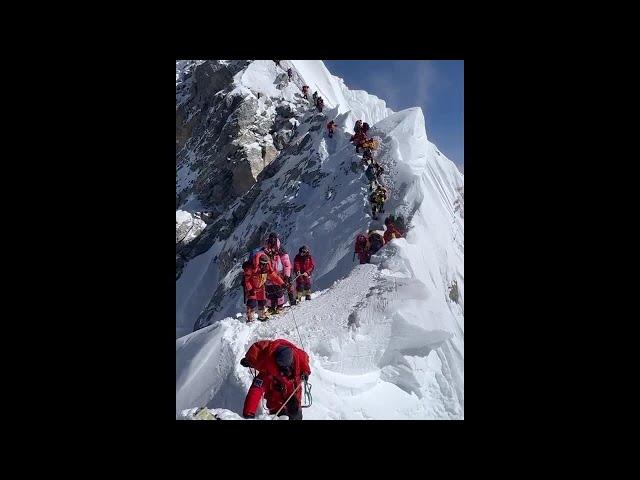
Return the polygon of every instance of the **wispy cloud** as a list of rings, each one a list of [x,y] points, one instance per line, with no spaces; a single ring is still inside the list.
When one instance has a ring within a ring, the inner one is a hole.
[[[463,127],[464,115],[463,79],[460,62],[433,60],[399,60],[377,61],[362,60],[364,61],[335,61],[338,75],[343,77],[350,88],[362,89],[386,101],[388,107],[396,111],[414,107],[422,107],[427,125],[428,138],[437,145],[445,155],[459,165],[464,165],[464,131]]]
[[[387,106],[395,110],[399,110],[403,108],[403,90],[394,76],[392,72],[378,73],[370,80],[374,91],[380,98],[386,101]]]
[[[432,90],[437,80],[437,71],[430,61],[420,61],[415,63],[415,84],[413,102],[414,100],[416,106],[426,107],[432,99]]]
[[[384,71],[377,71],[369,80],[373,91],[386,101],[389,107],[398,110],[413,107],[421,107],[425,110],[433,95],[432,90],[437,80],[437,70],[430,61],[420,61],[410,62],[411,68],[407,68],[407,61],[393,61],[394,67]]]

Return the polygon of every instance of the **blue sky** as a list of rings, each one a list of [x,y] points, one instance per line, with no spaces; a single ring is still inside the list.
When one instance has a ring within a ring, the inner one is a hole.
[[[377,96],[386,101],[388,107],[395,111],[417,106],[421,107],[425,116],[427,136],[443,153],[463,170],[464,156],[464,61],[458,60],[324,60],[325,64],[332,74],[342,78],[350,89],[361,89]]]

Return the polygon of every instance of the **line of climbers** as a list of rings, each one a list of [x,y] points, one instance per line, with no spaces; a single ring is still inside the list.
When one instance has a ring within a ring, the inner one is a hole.
[[[322,112],[324,107],[324,101],[322,97],[318,96],[318,92],[315,91],[312,96],[314,106],[316,107],[319,112]],[[309,85],[302,85],[302,97],[308,100],[308,95]],[[286,71],[288,76],[289,81],[291,81],[293,77],[293,71],[290,66]],[[273,60],[278,67],[283,68],[280,64],[280,60]]]
[[[317,90],[312,95],[314,105],[320,113],[323,111],[324,105],[324,101],[322,97],[318,96]],[[308,95],[309,85],[302,85],[302,95],[304,99],[308,100]],[[291,67],[286,70],[288,77],[289,81],[291,81],[293,77],[293,71]],[[280,60],[273,60],[278,67],[283,68],[280,64]]]
[[[319,112],[323,112],[322,111],[324,107],[324,101],[322,97],[318,96],[318,95],[317,91],[315,91],[312,96],[313,102],[315,106]],[[307,85],[303,85],[302,88],[302,97],[307,100],[308,100],[308,96],[309,86]]]
[[[379,251],[384,245],[388,243],[394,238],[402,238],[404,235],[404,220],[402,216],[395,217],[394,215],[390,215],[385,220],[386,231],[369,229],[367,234],[358,234],[355,241],[354,250],[354,260],[356,254],[361,264],[370,263],[371,256]]]
[[[388,191],[381,181],[381,177],[385,170],[383,166],[375,160],[372,153],[380,147],[377,139],[367,136],[370,129],[368,123],[358,120],[354,127],[354,134],[350,140],[356,147],[356,155],[361,148],[363,152],[362,163],[366,167],[365,175],[369,183],[370,201],[373,219],[378,220],[378,213],[385,212],[384,205],[388,197]],[[389,215],[385,220],[385,231],[369,228],[366,234],[358,234],[354,246],[354,260],[357,254],[361,264],[369,263],[372,255],[378,252],[383,246],[394,238],[403,238],[405,226],[403,216]]]
[[[350,140],[356,147],[356,155],[362,148],[362,164],[366,167],[365,174],[369,182],[369,192],[371,192],[369,199],[371,206],[373,219],[378,219],[377,214],[381,212],[384,213],[384,204],[388,198],[388,191],[381,181],[381,176],[386,170],[374,159],[373,152],[379,148],[379,141],[375,138],[370,138],[368,135],[370,128],[368,123],[358,120],[354,127],[354,133]]]
[[[311,300],[311,275],[316,266],[307,246],[302,246],[295,257],[293,264],[294,277],[292,279],[292,267],[289,256],[276,233],[272,231],[264,244],[250,252],[250,258],[242,264],[243,272],[241,282],[243,289],[246,312],[247,323],[253,321],[254,312],[258,308],[258,320],[266,321],[271,314],[281,313],[284,307],[286,291],[290,305],[296,305],[304,297],[306,301]]]
[[[356,147],[356,154],[361,148],[363,151],[362,164],[367,167],[365,171],[365,175],[369,181],[369,191],[372,192],[369,198],[371,204],[373,217],[377,220],[377,212],[384,212],[384,203],[388,197],[388,192],[380,180],[381,176],[385,171],[383,167],[373,158],[373,151],[379,149],[379,143],[377,139],[368,137],[367,133],[370,129],[369,124],[358,119],[354,128],[355,133],[350,140]],[[332,120],[327,125],[329,139],[333,137],[337,124]]]
[[[306,301],[311,300],[311,277],[315,264],[308,247],[302,246],[294,259],[293,270],[295,277],[291,278],[292,269],[290,259],[277,234],[272,231],[263,245],[250,252],[249,260],[243,263],[242,285],[246,307],[246,323],[253,322],[254,311],[258,308],[258,320],[265,321],[270,315],[282,312],[285,302],[284,295],[287,291],[290,305],[296,305],[304,296]],[[243,418],[254,418],[263,395],[270,415],[286,415],[292,420],[302,420],[302,392],[300,388],[304,381],[306,394],[307,381],[311,373],[308,354],[289,341],[282,339],[270,340],[261,340],[252,344],[240,362],[242,366],[255,370],[254,379],[245,399],[243,410]],[[380,146],[377,140],[368,138],[369,125],[358,120],[351,141],[356,145],[356,153],[363,149],[363,165],[367,165],[366,176],[370,183],[369,191],[376,187],[370,198],[374,219],[378,211],[384,212],[384,204],[388,193],[379,180],[385,169],[374,160],[372,152]],[[354,255],[358,255],[361,264],[369,263],[371,256],[392,239],[403,237],[404,221],[391,215],[385,221],[386,231],[370,229],[367,235],[359,234],[356,239]],[[323,100],[315,91],[312,98],[315,106],[321,113],[324,106]],[[327,124],[328,136],[332,138],[338,125],[332,120]],[[302,90],[303,98],[308,99],[309,86],[303,85]],[[293,71],[289,67],[287,73],[291,81]],[[274,60],[279,67],[280,61]],[[295,291],[293,285],[295,279]]]

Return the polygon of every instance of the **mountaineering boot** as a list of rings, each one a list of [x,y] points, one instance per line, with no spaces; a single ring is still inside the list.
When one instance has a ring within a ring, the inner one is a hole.
[[[254,313],[253,309],[248,307],[247,310],[246,315],[246,319],[247,317],[246,323],[249,323],[253,321],[253,313]]]
[[[305,295],[305,300],[307,301],[311,300],[310,290],[306,290],[304,291]]]
[[[297,291],[297,301],[298,303],[301,302],[302,297],[302,293],[301,291]]]
[[[264,307],[259,310],[258,319],[258,320],[263,322],[268,320],[269,319],[269,315],[266,309]]]
[[[297,301],[296,295],[288,291],[289,303],[291,306],[296,305]]]

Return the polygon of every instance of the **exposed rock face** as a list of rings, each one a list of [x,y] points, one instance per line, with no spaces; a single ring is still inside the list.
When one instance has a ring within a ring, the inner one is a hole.
[[[193,214],[179,210],[176,213],[176,244],[188,244],[203,231],[207,224],[205,219],[207,219],[206,215],[203,216],[199,211]]]
[[[245,60],[219,61],[183,61],[182,70],[177,74],[176,95],[176,209],[207,211],[206,227],[193,229],[187,233],[188,222],[176,226],[176,278],[180,277],[184,265],[191,259],[208,250],[216,241],[228,238],[238,223],[244,219],[261,189],[257,183],[259,178],[265,178],[265,169],[275,162],[295,135],[303,115],[309,111],[309,104],[300,97],[300,101],[265,95],[240,86],[238,80],[246,71],[251,62]],[[236,253],[225,251],[216,259],[222,274],[226,274],[251,240],[240,247]],[[273,82],[277,92],[292,86],[285,75],[276,76]],[[306,135],[290,154],[297,154],[309,150],[311,139]],[[312,119],[307,119],[310,132],[321,127],[310,123]],[[311,182],[313,174],[307,173],[302,181]],[[177,241],[184,234],[188,235],[187,241]],[[260,227],[251,235],[260,235]],[[274,165],[276,172],[279,165]]]
[[[268,232],[275,231],[285,240],[285,246],[294,257],[300,241],[296,236],[299,220],[310,206],[321,208],[319,228],[330,232],[338,226],[332,215],[359,215],[367,209],[354,195],[344,198],[341,185],[353,185],[353,176],[359,174],[359,164],[348,159],[325,168],[324,162],[350,135],[344,130],[327,144],[323,134],[329,116],[346,129],[348,113],[337,110],[348,107],[334,87],[333,106],[319,113],[310,100],[303,100],[296,70],[291,82],[282,69],[267,61],[219,61],[177,61],[176,88],[176,209],[198,216],[207,226],[187,232],[188,225],[177,225],[176,266],[177,320],[180,330],[191,327],[198,329],[223,317],[229,309],[235,314],[237,303],[242,303],[240,284],[241,266],[249,251],[261,244]],[[315,190],[323,195],[311,203],[307,199]],[[332,275],[338,276],[342,265],[332,264]],[[365,92],[361,97],[373,104]],[[186,241],[178,241],[186,234]]]
[[[234,78],[251,63],[246,60],[232,61],[198,61],[188,64],[176,88],[176,142],[177,190],[176,207],[189,208],[188,203],[195,200],[200,209],[219,214],[224,211],[239,197],[246,193],[256,183],[258,176],[277,156],[291,138],[296,124],[294,118],[298,113],[294,104],[276,105],[277,100],[263,96],[259,99],[256,93],[244,88],[238,88],[238,83]]]

